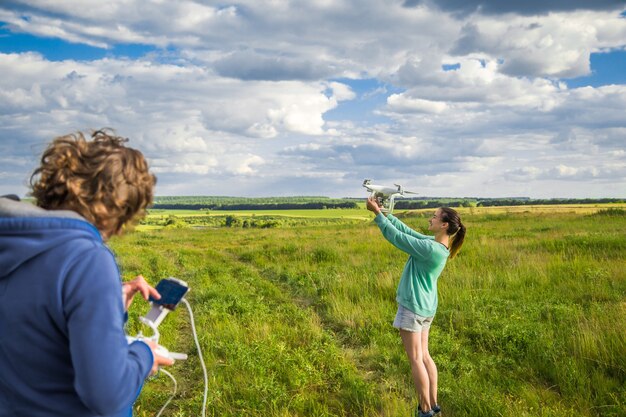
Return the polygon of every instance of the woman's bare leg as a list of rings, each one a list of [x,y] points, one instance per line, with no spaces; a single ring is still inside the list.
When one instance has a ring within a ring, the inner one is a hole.
[[[430,385],[428,373],[424,363],[424,359],[422,347],[422,333],[411,332],[400,329],[400,333],[406,353],[410,363],[412,376],[415,387],[419,400],[422,411],[428,411],[432,408],[431,397],[429,389]]]
[[[430,402],[431,407],[438,404],[437,398],[438,371],[434,361],[429,353],[428,345],[429,329],[424,329],[421,334],[421,343],[423,358],[423,362],[427,372],[429,380],[429,384]]]

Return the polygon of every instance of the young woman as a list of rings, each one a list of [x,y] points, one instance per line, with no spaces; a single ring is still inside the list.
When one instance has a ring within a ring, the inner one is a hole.
[[[435,315],[438,302],[437,281],[449,257],[452,258],[457,254],[463,243],[466,231],[457,212],[451,208],[443,207],[436,210],[429,222],[429,231],[433,232],[434,236],[423,235],[413,230],[391,214],[385,216],[374,197],[367,200],[367,209],[377,214],[375,220],[385,238],[396,247],[409,255],[397,291],[398,310],[393,326],[399,329],[403,344],[411,366],[411,371],[419,402],[415,412],[415,417],[431,417],[440,413],[441,409],[437,403],[437,368],[428,351],[428,343],[429,329]]]
[[[123,285],[115,260],[105,243],[111,236],[121,234],[126,226],[142,215],[152,200],[155,181],[141,152],[124,146],[125,140],[98,130],[89,141],[80,134],[56,138],[47,148],[31,180],[32,192],[36,205],[17,201],[13,198],[0,198],[0,417],[61,416],[90,417],[94,416],[127,417],[132,414],[132,405],[139,393],[146,377],[161,365],[171,365],[172,361],[155,353],[156,344],[136,341],[129,345],[124,332],[125,311],[137,291],[145,297],[159,295],[141,276]]]

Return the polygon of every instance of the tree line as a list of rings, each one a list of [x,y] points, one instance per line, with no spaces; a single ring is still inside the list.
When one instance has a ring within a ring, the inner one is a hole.
[[[307,209],[341,209],[358,208],[358,204],[352,201],[336,202],[325,202],[291,203],[267,203],[255,204],[251,203],[229,204],[183,204],[179,203],[171,204],[155,203],[152,208],[157,209],[161,209],[174,210],[178,209],[191,210],[284,210]]]
[[[532,205],[555,205],[578,204],[595,204],[618,203],[624,203],[626,199],[610,198],[601,198],[593,199],[587,198],[589,199],[493,199],[477,201],[476,206],[482,206],[486,207],[491,206],[509,206]]]
[[[257,210],[288,210],[307,209],[311,210],[328,209],[352,209],[360,207],[359,204],[364,202],[366,198],[354,198],[332,199],[327,197],[309,196],[248,198],[244,197],[187,196],[167,196],[165,197],[156,197],[152,209],[179,210]],[[625,203],[626,199],[614,198],[607,198],[567,199],[563,198],[543,199],[533,199],[526,197],[488,198],[467,197],[461,198],[439,197],[419,197],[407,199],[399,199],[395,201],[395,209],[430,209],[442,206],[457,207],[479,207],[504,206],[581,204]]]
[[[610,198],[584,199],[534,199],[519,197],[517,198],[496,198],[484,199],[466,198],[457,200],[449,199],[435,199],[431,200],[425,199],[420,199],[396,200],[394,207],[398,209],[422,209],[437,208],[442,206],[453,207],[475,207],[508,206],[541,205],[556,205],[579,204],[595,204],[618,203],[625,203],[625,199]]]

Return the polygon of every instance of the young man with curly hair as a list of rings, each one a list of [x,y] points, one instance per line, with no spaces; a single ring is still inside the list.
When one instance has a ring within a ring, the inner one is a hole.
[[[137,341],[129,345],[124,332],[125,312],[137,291],[146,298],[160,295],[140,276],[125,285],[120,282],[120,274],[113,255],[104,243],[113,235],[118,235],[141,216],[152,201],[155,180],[141,152],[124,145],[125,140],[108,131],[95,131],[89,141],[80,133],[55,138],[49,145],[31,179],[32,192],[36,205],[0,197],[0,417],[62,416],[84,417],[99,416],[129,416],[145,379],[161,365],[169,365],[173,361],[155,354],[156,345]]]

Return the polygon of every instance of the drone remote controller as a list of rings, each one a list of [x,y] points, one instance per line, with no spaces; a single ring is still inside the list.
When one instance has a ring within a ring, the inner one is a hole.
[[[173,360],[186,360],[188,357],[188,355],[184,353],[172,352],[168,351],[164,346],[159,345],[155,351],[156,354],[169,358]]]
[[[150,340],[158,344],[160,333],[159,335],[158,327],[168,313],[174,310],[181,301],[189,289],[187,283],[181,280],[170,277],[160,281],[155,288],[162,297],[157,300],[150,296],[151,309],[145,317],[139,317],[140,321],[152,329],[154,335],[147,337],[140,333],[136,337],[127,336],[127,340],[129,344],[138,340]],[[187,354],[174,352],[170,352],[164,347],[159,344],[155,350],[155,354],[175,360],[183,360],[187,359]]]
[[[158,345],[154,351],[157,355],[172,359],[173,360],[184,360],[188,359],[188,355],[184,353],[171,352],[166,348],[164,346]],[[153,339],[145,337],[139,336],[135,337],[127,336],[128,345],[136,341],[149,340]]]

